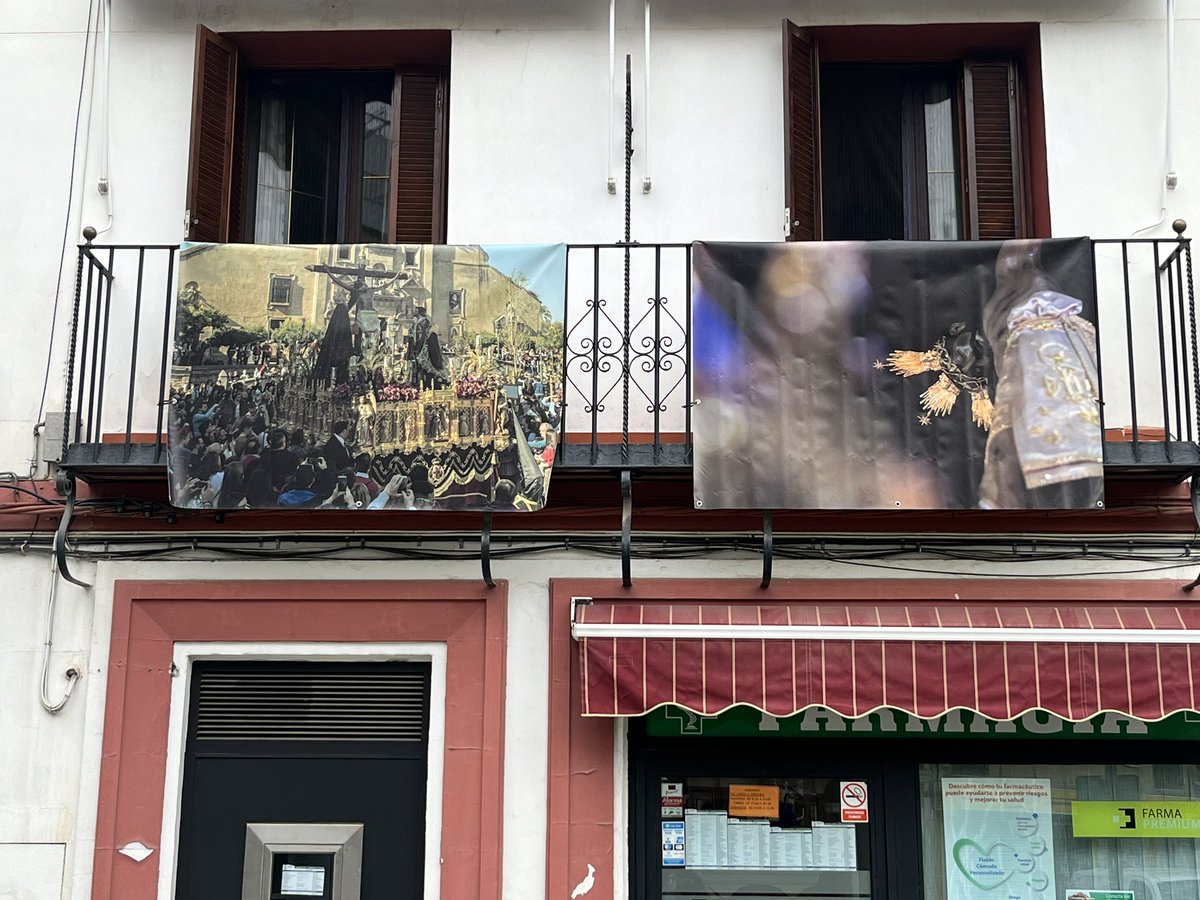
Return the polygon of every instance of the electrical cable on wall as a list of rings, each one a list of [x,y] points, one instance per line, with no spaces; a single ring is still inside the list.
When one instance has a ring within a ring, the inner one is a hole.
[[[40,701],[44,709],[52,715],[60,712],[67,704],[72,694],[76,682],[80,679],[82,674],[76,666],[69,667],[65,674],[67,681],[66,689],[61,699],[56,702],[49,698],[49,684],[53,639],[54,617],[59,576],[53,555],[51,559],[50,585],[45,614],[45,635],[40,684]]]

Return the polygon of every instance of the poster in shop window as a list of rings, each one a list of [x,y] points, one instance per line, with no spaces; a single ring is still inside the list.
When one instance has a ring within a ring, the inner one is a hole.
[[[946,778],[941,781],[947,900],[1056,900],[1054,877],[1054,851],[1050,781],[1046,779],[998,779]]]
[[[696,243],[693,247],[692,347],[694,395],[695,506],[701,508],[961,509],[1095,508],[1103,503],[1103,463],[1091,242],[1085,239],[952,242]]]
[[[546,503],[562,413],[562,326],[565,297],[565,245],[356,245],[293,246],[193,243],[180,248],[171,393],[170,470],[172,503],[179,507],[224,509],[457,510],[531,511]]]

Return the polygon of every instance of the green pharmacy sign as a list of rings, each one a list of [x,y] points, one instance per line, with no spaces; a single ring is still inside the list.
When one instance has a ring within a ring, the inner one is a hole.
[[[1127,838],[1200,838],[1200,802],[1170,802],[1129,800],[1115,801],[1072,801],[1072,827],[1074,837]]]

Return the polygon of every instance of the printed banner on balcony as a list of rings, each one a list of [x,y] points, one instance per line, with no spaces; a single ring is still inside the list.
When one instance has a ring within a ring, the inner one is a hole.
[[[956,509],[1091,508],[1103,505],[1103,465],[1091,244],[1088,238],[991,242],[850,242],[767,244],[695,243],[693,250],[694,487],[696,508]]]
[[[452,509],[536,510],[545,505],[558,438],[562,398],[562,326],[565,296],[565,245],[384,245],[278,246],[234,244],[186,244],[181,248],[171,392],[170,473],[173,505],[187,508]]]

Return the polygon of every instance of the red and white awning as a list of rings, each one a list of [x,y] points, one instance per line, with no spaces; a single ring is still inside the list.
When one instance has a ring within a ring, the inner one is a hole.
[[[1199,709],[1195,675],[1200,677],[1200,604],[1127,604],[1040,606],[912,604],[736,604],[680,601],[657,603],[579,601],[575,605],[571,634],[579,642],[584,716],[639,715],[669,703],[708,716],[742,703],[782,717],[816,705],[851,718],[885,707],[931,718],[960,707],[1002,721],[1039,708],[1068,720],[1083,720],[1105,710],[1154,721],[1178,711]]]

